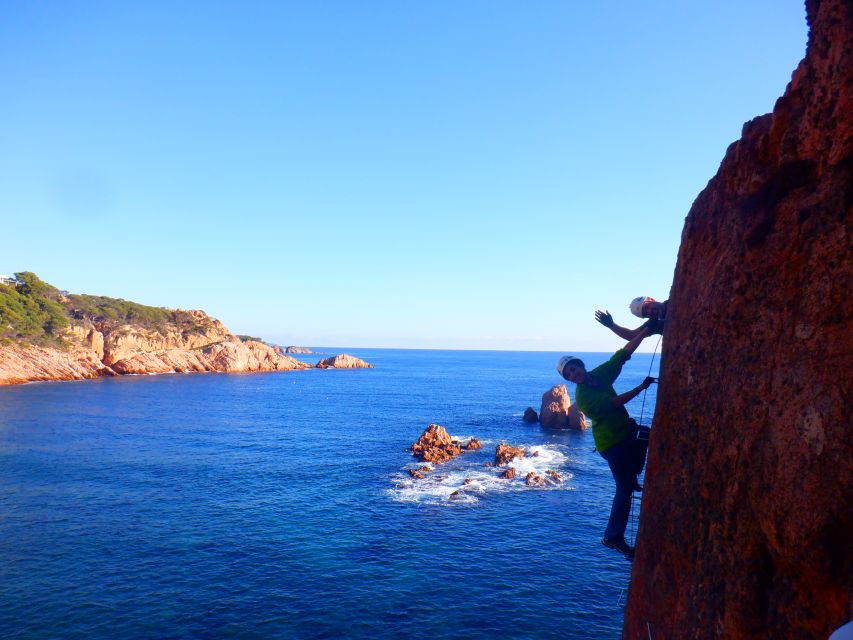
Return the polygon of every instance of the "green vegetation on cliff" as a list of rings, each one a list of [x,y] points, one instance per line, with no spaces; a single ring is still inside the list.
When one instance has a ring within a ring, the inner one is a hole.
[[[173,310],[139,304],[121,299],[81,294],[68,294],[41,280],[32,272],[15,272],[15,283],[0,284],[0,339],[24,342],[41,345],[63,346],[62,330],[71,325],[91,325],[107,328],[130,324],[163,333],[169,325],[186,332],[203,332],[212,322],[181,310]]]
[[[63,297],[58,289],[40,280],[35,274],[28,272],[15,273],[17,284],[0,284],[0,338],[18,340],[40,344],[61,344],[60,331],[69,324],[69,319],[61,301]]]

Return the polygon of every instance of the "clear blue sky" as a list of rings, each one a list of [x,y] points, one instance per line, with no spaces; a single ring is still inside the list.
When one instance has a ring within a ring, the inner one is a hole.
[[[771,110],[805,51],[807,28],[800,0],[689,2],[460,1],[306,2],[3,2],[0,6],[0,220],[3,237],[0,273],[28,270],[71,292],[110,295],[157,306],[204,309],[234,330],[283,344],[588,351],[612,350],[620,341],[593,320],[595,308],[609,308],[619,323],[634,325],[626,304],[636,295],[668,296],[684,217],[746,121]]]

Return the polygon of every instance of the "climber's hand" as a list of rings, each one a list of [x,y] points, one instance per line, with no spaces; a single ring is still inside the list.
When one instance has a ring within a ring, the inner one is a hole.
[[[600,323],[606,327],[611,328],[613,327],[614,323],[613,319],[609,311],[603,311],[599,310],[595,312],[595,319]]]
[[[641,384],[640,386],[644,389],[648,389],[648,388],[652,383],[656,383],[657,382],[657,378],[651,376],[647,376]]]

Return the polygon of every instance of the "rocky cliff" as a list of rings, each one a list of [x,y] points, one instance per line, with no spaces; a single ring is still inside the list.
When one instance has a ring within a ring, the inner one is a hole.
[[[807,11],[810,29],[807,53],[773,112],[745,124],[742,138],[730,146],[718,172],[696,200],[686,220],[670,300],[656,413],[653,428],[637,546],[625,618],[624,638],[826,638],[832,630],[853,617],[853,447],[850,424],[853,405],[853,295],[853,223],[853,4],[848,0],[808,0]]]
[[[66,348],[52,348],[32,345],[8,344],[0,347],[0,386],[32,381],[87,379],[112,375],[214,371],[223,372],[274,371],[310,368],[308,364],[278,353],[271,347],[259,342],[241,340],[232,334],[219,322],[198,311],[191,311],[200,324],[189,331],[175,325],[169,325],[157,330],[134,325],[111,326],[107,323],[73,325],[62,332]]]

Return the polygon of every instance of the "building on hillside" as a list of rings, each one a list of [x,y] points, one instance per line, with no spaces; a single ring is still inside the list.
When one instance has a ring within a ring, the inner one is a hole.
[[[13,277],[8,276],[4,275],[0,275],[0,284],[7,285],[13,285],[17,282],[15,278]]]

